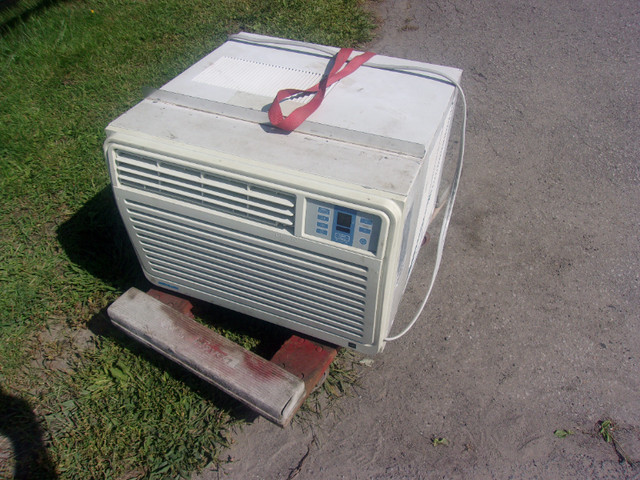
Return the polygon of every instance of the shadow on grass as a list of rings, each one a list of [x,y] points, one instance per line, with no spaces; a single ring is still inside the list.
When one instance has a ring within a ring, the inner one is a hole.
[[[134,285],[142,289],[147,285],[133,248],[130,242],[116,206],[110,187],[106,186],[83,206],[68,220],[58,227],[57,236],[62,247],[71,261],[95,277],[99,278],[115,288],[124,289]]]
[[[15,27],[27,21],[32,16],[60,2],[62,0],[42,0],[38,1],[10,0],[0,0],[0,35],[4,35]]]
[[[43,433],[29,404],[24,400],[6,393],[0,385],[0,434],[10,440],[12,449],[12,459],[14,463],[14,478],[18,480],[39,479],[45,480],[57,478],[54,466],[49,457],[43,441]]]

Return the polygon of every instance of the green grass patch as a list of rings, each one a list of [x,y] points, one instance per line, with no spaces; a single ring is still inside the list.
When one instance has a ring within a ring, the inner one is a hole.
[[[127,287],[145,283],[113,203],[102,153],[105,125],[143,98],[146,89],[160,86],[224,41],[227,35],[242,30],[335,45],[351,47],[368,40],[374,24],[358,0],[225,0],[213,2],[201,0],[97,0],[93,1],[7,0],[0,2],[0,248],[0,385],[0,410],[7,405],[21,407],[3,420],[23,432],[43,437],[16,451],[16,464],[28,466],[32,478],[47,478],[53,468],[63,478],[169,478],[184,476],[214,460],[227,442],[229,425],[240,420],[228,402],[209,387],[110,331],[99,331],[103,309]],[[271,332],[264,324],[232,320],[220,327],[228,336],[257,351],[266,349]],[[350,377],[334,372],[328,387],[341,392]],[[93,343],[81,339],[90,319],[99,335]],[[21,438],[19,431],[4,428],[1,434]]]
[[[234,421],[229,409],[221,406],[229,401],[219,397],[216,391],[154,356],[148,356],[131,344],[128,348],[119,343],[99,342],[98,348],[85,355],[71,382],[64,382],[65,390],[58,407],[45,416],[47,427],[55,435],[57,451],[68,453],[59,457],[58,469],[63,476],[70,478],[119,478],[125,473],[127,477],[172,478],[186,476],[192,471],[217,460],[220,448],[228,445],[228,425]]]

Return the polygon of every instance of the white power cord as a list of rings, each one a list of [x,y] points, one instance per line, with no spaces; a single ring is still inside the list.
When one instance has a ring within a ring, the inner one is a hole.
[[[384,341],[391,341],[399,339],[403,336],[414,326],[424,309],[432,291],[440,265],[442,258],[445,240],[452,213],[463,165],[465,142],[467,111],[466,99],[463,91],[458,82],[451,81],[456,87],[460,93],[462,102],[463,114],[460,137],[460,143],[458,163],[456,169],[449,193],[442,223],[440,235],[438,239],[436,259],[430,284],[426,294],[417,312],[407,326],[397,335],[386,337]]]
[[[389,336],[384,339],[385,342],[397,340],[406,334],[415,324],[424,310],[433,288],[442,259],[444,245],[463,166],[467,116],[467,106],[465,94],[458,81],[450,76],[440,71],[419,65],[394,65],[373,63],[368,61],[363,66],[393,71],[418,71],[439,77],[454,85],[461,97],[463,115],[460,136],[460,143],[457,167],[450,188],[437,245],[437,251],[435,263],[429,287],[423,299],[417,312],[407,326],[399,333],[393,336]],[[250,34],[239,33],[228,37],[233,40],[260,45],[265,43],[312,49],[319,51],[331,56],[335,55],[336,49],[328,47],[290,40],[260,37],[256,38]]]

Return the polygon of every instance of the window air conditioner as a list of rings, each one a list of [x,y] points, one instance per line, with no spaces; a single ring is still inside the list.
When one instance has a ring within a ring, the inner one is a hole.
[[[319,82],[335,49],[256,35],[238,34],[108,125],[105,152],[117,205],[146,277],[153,284],[249,315],[336,344],[372,354],[382,350],[434,208],[457,95],[461,70],[378,56],[330,87],[322,105],[295,131],[288,134],[269,125],[266,111],[280,88],[306,88]],[[286,101],[282,107],[285,114],[309,99],[302,96]]]

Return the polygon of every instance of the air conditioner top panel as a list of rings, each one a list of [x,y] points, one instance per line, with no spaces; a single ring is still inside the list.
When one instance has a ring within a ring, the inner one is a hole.
[[[298,178],[302,175],[327,178],[341,183],[402,196],[406,196],[420,169],[421,161],[408,156],[296,132],[286,135],[266,131],[261,125],[206,112],[196,108],[186,108],[169,103],[145,99],[115,120],[107,127],[108,143],[124,144],[165,154],[166,148],[162,144],[172,143],[184,155],[188,155],[184,148],[193,148],[201,151],[212,152],[211,161],[215,161],[216,153],[239,160],[238,169],[243,164],[252,163],[266,172],[285,170],[292,173]],[[126,138],[117,134],[126,134]]]
[[[424,156],[451,103],[455,90],[451,84],[419,71],[393,71],[369,67],[365,64],[353,73],[332,86],[319,109],[300,126],[298,131],[372,147],[385,149],[420,158]],[[330,53],[324,53],[307,44],[286,45],[269,43],[273,38],[258,35],[242,34],[228,41],[161,88],[155,95],[164,100],[258,123],[268,123],[267,110],[279,90],[287,88],[305,89],[319,82],[326,70],[332,52],[338,52],[336,48],[322,47]],[[368,63],[402,66],[409,65],[434,69],[459,80],[462,70],[376,55]],[[311,98],[308,96],[285,102],[282,106],[285,115]]]
[[[287,134],[268,125],[267,110],[279,88],[305,88],[315,84],[324,71],[330,56],[306,46],[284,47],[269,44],[259,45],[230,40],[112,122],[107,128],[108,142],[113,142],[115,133],[127,134],[132,146],[163,152],[169,143],[179,148],[191,147],[209,152],[217,152],[258,165],[265,171],[283,169],[298,175],[310,175],[395,195],[406,196],[415,180],[455,100],[455,88],[448,83],[419,75],[386,71],[364,66],[334,85],[317,111],[294,132]],[[379,56],[373,56],[380,63],[425,65],[419,63]],[[301,104],[306,99],[297,99],[283,106],[284,113]],[[460,70],[441,67],[448,75],[459,78]],[[248,35],[257,41],[268,41],[269,37]]]

